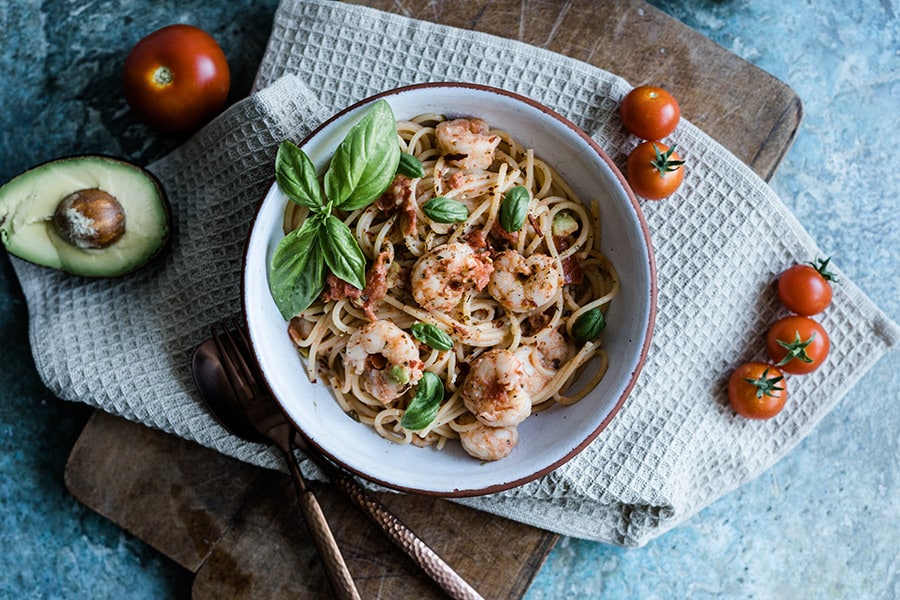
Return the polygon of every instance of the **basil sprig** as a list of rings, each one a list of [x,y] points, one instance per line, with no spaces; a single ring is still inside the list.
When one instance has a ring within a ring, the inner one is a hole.
[[[500,211],[500,222],[502,227],[508,232],[512,233],[520,230],[524,224],[528,212],[528,208],[530,201],[530,197],[526,188],[522,186],[514,186],[507,191],[501,204]]]
[[[413,336],[418,340],[423,342],[432,348],[441,351],[450,350],[453,346],[453,340],[446,332],[434,325],[426,323],[415,323],[411,328]]]
[[[423,211],[430,219],[438,223],[450,223],[463,222],[468,218],[469,214],[468,208],[463,204],[457,201],[441,196],[438,196],[431,199],[422,207]]]
[[[443,384],[440,378],[430,371],[426,371],[418,382],[415,395],[401,418],[401,426],[412,431],[417,431],[423,429],[433,422],[439,411],[444,392]]]
[[[389,104],[380,99],[350,130],[333,155],[321,185],[314,165],[306,153],[288,140],[281,143],[276,158],[276,180],[281,190],[292,201],[309,209],[312,213],[299,228],[283,238],[276,249],[269,268],[270,291],[282,317],[289,319],[311,305],[324,287],[328,268],[337,277],[360,289],[365,287],[365,257],[349,227],[331,213],[333,209],[352,211],[369,205],[382,194],[394,178],[400,158],[395,119]]]

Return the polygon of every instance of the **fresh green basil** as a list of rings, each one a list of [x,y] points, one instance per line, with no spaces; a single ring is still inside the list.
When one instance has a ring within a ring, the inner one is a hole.
[[[583,343],[596,339],[605,327],[605,317],[599,308],[592,308],[579,316],[572,329],[572,333],[575,339]]]
[[[284,140],[280,145],[276,157],[276,180],[280,188],[293,202],[317,212],[322,210],[323,202],[319,183],[314,165],[305,152],[288,140]]]
[[[453,340],[446,332],[434,325],[426,323],[417,323],[411,326],[412,335],[418,340],[423,342],[432,348],[441,351],[450,350],[453,346]]]
[[[360,121],[354,125],[334,153],[324,179],[325,192],[328,199],[337,208],[350,211],[367,206],[381,195],[394,178],[400,158],[400,152],[394,115],[386,100],[378,100]]]
[[[365,258],[349,227],[334,215],[328,215],[324,220],[324,226],[319,228],[318,240],[323,252],[325,262],[334,275],[360,289],[365,288]]]
[[[430,199],[423,207],[424,213],[432,220],[439,223],[450,223],[463,222],[468,218],[469,214],[468,208],[463,204],[457,201],[440,196]]]
[[[530,197],[526,188],[522,186],[514,186],[506,192],[500,208],[500,222],[502,227],[509,232],[515,232],[521,230],[527,216]]]
[[[315,215],[306,220],[303,225],[283,238],[276,249],[269,271],[270,290],[281,315],[288,320],[307,308],[322,291],[325,281],[325,260],[318,242],[318,232],[320,228],[320,218]]]
[[[367,206],[383,193],[397,173],[400,152],[393,113],[387,101],[379,100],[352,128],[333,155],[324,178],[324,198],[313,163],[303,151],[289,141],[282,142],[276,157],[276,179],[280,188],[293,201],[313,211],[300,228],[288,234],[276,248],[269,270],[270,291],[282,315],[288,320],[312,304],[325,285],[326,268],[339,278],[360,289],[365,287],[365,257],[351,231],[340,219],[331,214],[333,208],[350,211]]]
[[[404,152],[400,154],[397,172],[410,178],[415,179],[424,177],[425,173],[423,165],[419,159],[412,155]]]
[[[423,429],[433,422],[436,417],[443,399],[444,391],[443,384],[438,376],[431,372],[426,371],[418,383],[415,395],[401,418],[401,426],[412,431],[417,431]]]

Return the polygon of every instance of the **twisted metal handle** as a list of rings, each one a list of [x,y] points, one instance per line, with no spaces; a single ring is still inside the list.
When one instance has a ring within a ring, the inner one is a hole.
[[[332,482],[369,518],[385,532],[390,539],[454,600],[485,600],[482,596],[430,547],[355,480],[351,475],[338,468],[315,451],[305,452],[327,475]]]

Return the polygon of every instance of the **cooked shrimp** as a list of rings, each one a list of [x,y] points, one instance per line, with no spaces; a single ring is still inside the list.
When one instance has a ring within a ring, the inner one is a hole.
[[[347,344],[345,359],[346,366],[354,372],[362,375],[363,387],[378,400],[386,404],[399,397],[420,380],[423,374],[423,364],[419,356],[418,347],[410,335],[394,324],[385,320],[376,320],[361,327],[352,334]]]
[[[473,361],[461,392],[461,396],[467,409],[483,424],[493,427],[509,427],[517,425],[531,414],[531,397],[524,388],[526,374],[522,363],[512,352],[502,349],[488,351]]]
[[[541,333],[536,342],[536,348],[539,353],[539,357],[543,366],[547,369],[556,370],[573,355],[574,349],[558,329],[553,329]]]
[[[470,119],[461,118],[440,123],[435,128],[436,140],[441,153],[451,165],[464,169],[478,169],[483,170],[490,167],[494,159],[495,151],[501,140],[499,135],[488,135],[489,131],[488,125],[484,120],[476,118]]]
[[[447,311],[455,307],[467,291],[472,290],[481,291],[488,283],[493,268],[487,252],[477,252],[471,245],[461,242],[450,242],[436,247],[418,259],[413,268],[411,277],[413,298],[423,309]]]
[[[522,362],[524,375],[523,380],[523,388],[536,402],[539,398],[540,394],[563,363],[569,360],[573,351],[570,345],[557,329],[553,329],[541,334],[535,345],[524,345],[517,348],[514,355]]]
[[[514,351],[516,357],[523,365],[522,385],[524,390],[533,398],[537,397],[551,379],[551,376],[546,374],[539,370],[533,362],[538,354],[534,346],[521,346]]]
[[[490,427],[478,422],[477,426],[459,433],[462,447],[470,455],[481,460],[492,461],[502,459],[508,455],[516,445],[518,440],[518,432],[516,427]]]
[[[509,310],[518,313],[528,312],[545,306],[554,300],[563,284],[562,274],[555,259],[546,254],[534,254],[526,258],[514,250],[507,250],[494,257],[494,267],[488,287],[489,294]]]

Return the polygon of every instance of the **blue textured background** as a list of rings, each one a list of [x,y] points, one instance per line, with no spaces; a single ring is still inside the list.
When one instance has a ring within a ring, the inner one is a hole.
[[[528,600],[589,597],[659,599],[680,598],[900,598],[900,353],[894,352],[878,364],[789,456],[759,478],[713,504],[685,524],[637,551],[563,538],[528,592]],[[900,8],[896,0],[847,0],[841,3],[804,1],[652,0],[656,6],[794,87],[804,103],[805,117],[797,138],[771,185],[836,264],[892,318],[900,322],[900,162],[894,137],[900,126]],[[235,0],[225,4],[197,0],[68,2],[27,0],[0,3],[0,183],[44,160],[78,152],[103,152],[148,162],[180,143],[177,138],[159,137],[134,121],[118,91],[121,63],[131,46],[146,33],[175,21],[201,25],[218,39],[233,66],[233,100],[246,95],[263,50],[276,1]],[[6,255],[0,255],[0,544],[0,598],[188,598],[192,577],[167,559],[81,505],[68,494],[63,483],[64,462],[90,410],[52,398],[37,378],[28,348],[26,309]]]

